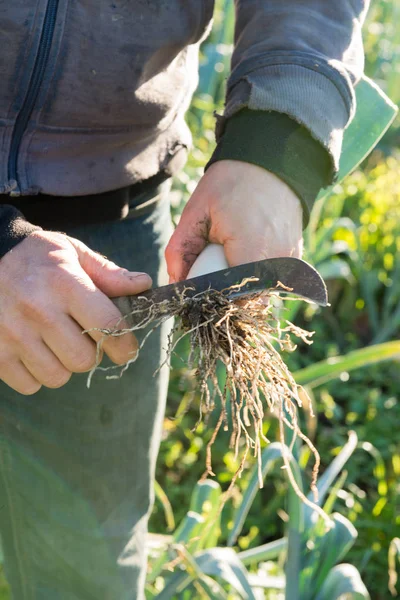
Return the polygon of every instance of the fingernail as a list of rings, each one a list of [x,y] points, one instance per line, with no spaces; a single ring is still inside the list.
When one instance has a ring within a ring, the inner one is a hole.
[[[141,280],[150,280],[151,282],[151,278],[147,273],[141,272],[131,272],[127,271],[123,274],[131,280],[133,281],[134,280],[136,281],[140,279]]]

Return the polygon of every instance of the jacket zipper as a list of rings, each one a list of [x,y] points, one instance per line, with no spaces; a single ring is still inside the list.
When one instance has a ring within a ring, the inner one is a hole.
[[[11,140],[8,167],[8,174],[9,182],[13,187],[10,193],[11,196],[19,196],[21,192],[18,179],[18,157],[22,139],[36,103],[47,64],[52,43],[55,26],[59,0],[48,0],[39,46],[28,89],[21,109],[16,120]]]

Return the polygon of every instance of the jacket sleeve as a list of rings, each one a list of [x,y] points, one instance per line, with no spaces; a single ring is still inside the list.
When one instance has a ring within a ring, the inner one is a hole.
[[[1,204],[0,207],[0,259],[33,232],[43,229],[40,227],[32,224],[27,221],[21,212],[11,205]]]
[[[361,29],[368,8],[369,0],[235,0],[236,17],[235,38],[231,75],[228,80],[225,113],[217,122],[217,142],[223,134],[225,121],[244,108],[261,111],[273,111],[285,114],[307,129],[310,133],[329,153],[332,163],[332,177],[338,168],[344,129],[349,123],[355,111],[354,87],[363,72],[364,60]]]

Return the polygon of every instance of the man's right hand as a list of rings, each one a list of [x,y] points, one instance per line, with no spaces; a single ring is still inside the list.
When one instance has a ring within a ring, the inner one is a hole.
[[[79,241],[60,233],[44,231],[38,231],[33,233],[0,259],[0,379],[18,392],[27,395],[36,393],[42,385],[51,388],[59,388],[69,380],[72,373],[89,371],[96,363],[96,341],[102,337],[102,332],[92,331],[82,336],[82,331],[93,328],[112,328],[121,318],[121,314],[109,298],[140,293],[152,286],[151,278],[148,274],[131,272],[117,266]],[[105,338],[102,348],[113,362],[121,365],[134,356],[137,350],[137,339],[131,333],[123,336]],[[125,325],[121,321],[117,327],[121,328]]]

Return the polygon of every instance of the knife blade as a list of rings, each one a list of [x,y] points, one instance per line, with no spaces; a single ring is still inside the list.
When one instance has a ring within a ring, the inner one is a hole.
[[[322,306],[326,306],[328,302],[326,285],[316,269],[306,262],[300,259],[287,257],[262,260],[232,267],[176,283],[150,289],[138,295],[112,298],[113,302],[124,316],[129,315],[127,321],[132,328],[143,320],[143,313],[129,314],[134,311],[147,306],[149,302],[158,303],[175,298],[184,291],[187,297],[212,289],[218,291],[229,294],[229,298],[233,300],[276,288],[280,283],[289,289],[279,288],[279,293],[293,295],[313,302]],[[228,290],[233,286],[238,286],[245,280],[249,280],[242,287],[232,290]]]

